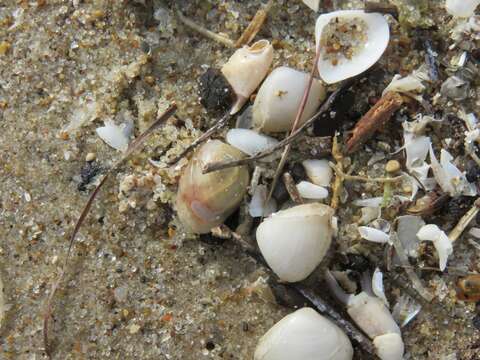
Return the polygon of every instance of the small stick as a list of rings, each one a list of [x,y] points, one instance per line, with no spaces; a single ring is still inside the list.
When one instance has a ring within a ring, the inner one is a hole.
[[[311,88],[313,84],[314,76],[317,70],[320,56],[320,51],[321,47],[319,46],[317,47],[313,66],[309,76],[309,79],[306,88],[305,88],[302,100],[297,111],[296,117],[293,124],[291,129],[290,136],[296,131],[304,112],[306,104],[308,100]],[[272,195],[277,182],[284,167],[291,149],[291,143],[288,143],[285,147],[273,178],[269,193],[266,198],[266,203],[268,203]]]
[[[328,99],[324,102],[319,111],[304,123],[293,133],[288,137],[280,142],[276,145],[264,151],[252,156],[240,160],[232,161],[213,162],[205,165],[203,172],[204,174],[210,172],[232,167],[248,164],[266,157],[297,139],[308,127],[312,125],[315,120],[325,112],[329,111],[330,107],[338,96],[338,95],[352,85],[352,81],[347,81],[338,89],[332,93]]]
[[[118,160],[114,164],[105,174],[99,184],[91,194],[80,215],[76,223],[70,238],[66,257],[57,280],[53,283],[51,291],[47,299],[45,312],[43,319],[43,333],[45,352],[51,358],[52,354],[50,344],[48,333],[49,333],[49,322],[53,309],[53,300],[60,284],[64,277],[70,258],[76,236],[80,229],[97,195],[109,176],[135,151],[143,144],[146,139],[170,117],[174,114],[177,108],[176,104],[172,104],[147,130],[140,135],[131,143],[123,156]]]
[[[290,173],[287,172],[283,174],[283,181],[285,185],[286,189],[289,194],[292,201],[293,201],[298,204],[302,204],[304,203],[303,199],[299,193],[294,180]]]
[[[347,154],[351,154],[359,148],[363,144],[373,136],[373,134],[383,126],[401,106],[404,102],[403,96],[395,92],[388,92],[356,123],[352,136],[348,141],[345,150]]]
[[[273,0],[269,0],[267,4],[262,8],[257,11],[254,17],[249,24],[235,44],[236,47],[240,47],[244,45],[248,45],[255,37],[260,30],[266,19],[270,10],[273,5],[274,1]]]
[[[466,228],[470,223],[476,217],[480,210],[480,198],[478,198],[474,203],[473,205],[468,211],[459,221],[452,231],[450,232],[448,236],[451,241],[454,242],[458,239]]]
[[[332,193],[332,197],[330,205],[335,211],[339,207],[340,203],[340,198],[341,192],[343,188],[343,184],[344,176],[339,175],[343,173],[343,155],[340,148],[338,141],[338,134],[335,134],[333,139],[332,150],[332,155],[337,164],[333,167],[336,172],[336,177],[332,189],[333,189]]]
[[[193,30],[210,39],[220,43],[228,47],[233,48],[236,46],[234,41],[225,36],[221,35],[209,30],[202,26],[197,24],[183,15],[178,9],[176,13],[181,22]]]
[[[217,123],[210,128],[198,138],[183,150],[180,154],[176,156],[172,159],[167,162],[167,165],[173,165],[181,159],[192,150],[202,143],[209,139],[214,134],[226,125],[231,118],[232,117],[228,111]]]

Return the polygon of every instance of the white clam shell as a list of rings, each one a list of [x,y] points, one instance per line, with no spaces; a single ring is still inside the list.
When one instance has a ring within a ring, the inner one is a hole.
[[[384,335],[378,336],[373,339],[373,343],[377,351],[377,354],[381,360],[402,360],[404,352],[404,344],[402,339],[400,335],[395,333],[389,333]]]
[[[230,129],[226,135],[226,141],[231,145],[235,147],[245,153],[251,156],[268,149],[278,144],[278,140],[274,138],[261,134],[260,134],[255,131],[247,129]]]
[[[301,163],[304,167],[307,175],[311,182],[317,185],[322,186],[330,186],[333,174],[332,168],[330,166],[328,160],[323,160],[309,159],[311,160],[306,160]]]
[[[385,243],[389,242],[389,235],[382,231],[371,227],[365,226],[359,226],[358,230],[362,238],[369,241],[379,243]]]
[[[305,199],[323,199],[327,197],[328,197],[328,190],[321,186],[305,181],[300,181],[296,186],[297,189],[301,197]]]
[[[349,339],[337,325],[310,308],[302,308],[286,316],[274,325],[260,340],[255,351],[254,360],[351,360],[353,357],[353,349]]]
[[[303,72],[287,67],[278,67],[269,75],[261,86],[256,96],[253,108],[253,124],[255,128],[265,132],[281,132],[291,130],[306,87],[309,79],[309,75]],[[314,79],[312,85],[307,103],[299,125],[304,122],[312,116],[325,98],[326,95],[325,88],[319,80]]]
[[[472,16],[477,6],[480,4],[480,0],[446,0],[445,6],[448,13],[456,17],[466,18]]]
[[[388,44],[390,35],[389,27],[387,21],[381,14],[375,13],[366,13],[361,10],[342,10],[320,15],[316,23],[315,33],[317,48],[319,47],[322,32],[329,21],[335,18],[351,19],[358,18],[362,19],[368,25],[367,34],[367,39],[362,49],[357,53],[350,60],[342,58],[337,65],[333,65],[329,60],[324,58],[325,49],[321,49],[321,55],[318,66],[320,76],[327,84],[335,83],[355,76],[365,71],[378,61],[384,52]]]
[[[235,92],[237,99],[231,110],[231,114],[237,113],[248,100],[250,96],[260,84],[267,74],[273,60],[273,48],[268,40],[260,40],[250,46],[245,46],[237,50],[230,58],[226,64],[222,67],[221,71]]]
[[[332,219],[334,212],[330,206],[317,203],[311,203],[293,207],[276,213],[263,221],[258,228],[256,234],[257,241],[261,252],[268,264],[280,279],[289,282],[294,282],[303,280],[315,269],[322,260],[330,246],[333,232]]]
[[[204,174],[202,172],[204,165],[211,162],[240,159],[244,156],[239,150],[218,140],[209,140],[196,150],[188,165],[184,170],[180,178],[176,202],[176,208],[179,219],[188,231],[195,233],[207,233],[214,227],[222,224],[225,219],[236,210],[246,193],[249,182],[249,175],[247,166],[239,166]]]

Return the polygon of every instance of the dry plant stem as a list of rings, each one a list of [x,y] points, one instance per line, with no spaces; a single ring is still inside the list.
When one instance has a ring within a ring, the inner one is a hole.
[[[290,173],[287,172],[283,174],[283,181],[285,185],[286,189],[289,194],[292,201],[298,204],[303,204],[304,202],[300,194],[299,193],[294,180]]]
[[[270,10],[273,5],[274,1],[273,0],[269,0],[267,4],[262,8],[257,11],[254,17],[249,24],[235,44],[236,47],[240,47],[248,44],[252,41],[260,30],[266,19]]]
[[[289,286],[296,290],[304,297],[311,302],[320,313],[327,315],[334,320],[335,324],[339,326],[343,330],[344,330],[348,337],[355,340],[359,344],[361,348],[371,356],[370,359],[374,360],[379,358],[375,355],[376,351],[370,339],[369,339],[347,320],[343,318],[340,314],[321,298],[311,289],[299,283],[288,284]]]
[[[91,194],[80,215],[76,223],[70,238],[68,248],[64,262],[59,275],[54,283],[47,299],[45,311],[43,319],[43,333],[45,350],[50,359],[52,355],[49,338],[49,321],[53,311],[53,300],[60,284],[64,277],[70,258],[76,236],[82,225],[97,195],[109,176],[135,151],[139,149],[146,139],[170,117],[174,114],[177,108],[176,104],[172,104],[149,128],[132,142],[123,156],[118,160],[114,164],[105,174],[98,185]]]
[[[331,318],[334,323],[344,330],[348,337],[355,340],[365,352],[369,354],[369,359],[378,359],[375,354],[375,349],[371,340],[364,335],[360,330],[348,320],[344,318],[315,292],[311,289],[304,285],[299,283],[295,283],[291,284],[286,284],[287,286],[300,294],[314,306],[318,312]],[[230,230],[231,239],[236,241],[237,244],[259,265],[263,266],[271,276],[276,277],[268,266],[263,258],[253,245],[234,232]],[[220,230],[225,233],[225,229]]]
[[[336,175],[341,177],[344,181],[352,181],[367,182],[390,183],[395,183],[400,181],[404,179],[404,175],[400,175],[395,177],[371,178],[362,176],[350,175],[346,174],[341,170],[340,166],[330,163],[330,165],[336,174]]]
[[[392,116],[401,106],[404,102],[403,96],[395,92],[388,92],[358,121],[354,128],[352,136],[348,141],[346,145],[345,151],[347,154],[351,154],[372,137],[376,131],[383,127]]]
[[[337,172],[335,179],[332,189],[332,197],[330,205],[335,211],[339,207],[340,203],[340,195],[342,191],[343,187],[343,183],[344,177],[340,176]],[[337,164],[333,168],[338,170],[343,175],[343,155],[340,149],[340,146],[338,142],[338,134],[335,134],[333,141],[332,148],[332,155]]]
[[[232,161],[217,162],[206,164],[203,170],[203,173],[207,173],[220,170],[227,168],[248,164],[266,157],[272,154],[276,151],[291,143],[299,137],[302,133],[305,130],[321,115],[329,110],[332,104],[341,92],[348,88],[352,83],[352,81],[348,81],[341,87],[331,94],[329,98],[322,105],[319,111],[299,127],[296,131],[273,147],[257,154],[240,160]]]
[[[474,204],[467,212],[459,221],[452,231],[450,232],[448,236],[451,241],[454,242],[458,239],[466,228],[470,223],[476,217],[480,210],[480,198],[478,198],[474,203]]]
[[[317,47],[314,62],[312,69],[310,73],[308,82],[304,92],[303,97],[297,112],[290,134],[290,136],[296,131],[304,112],[306,104],[308,100],[310,92],[313,82],[314,76],[317,71],[320,54],[320,46]],[[291,149],[291,143],[288,143],[285,147],[273,178],[271,186],[265,202],[268,203],[272,195],[279,177],[284,166],[288,158],[289,153]]]
[[[199,25],[194,22],[186,17],[178,10],[176,12],[177,16],[181,22],[191,29],[197,32],[206,37],[222,44],[228,47],[234,48],[236,46],[234,41],[225,36],[218,34]]]
[[[185,156],[192,150],[202,143],[206,141],[218,131],[225,126],[232,117],[228,111],[215,125],[210,128],[198,138],[183,150],[180,154],[176,156],[172,159],[167,162],[167,165],[173,165]]]

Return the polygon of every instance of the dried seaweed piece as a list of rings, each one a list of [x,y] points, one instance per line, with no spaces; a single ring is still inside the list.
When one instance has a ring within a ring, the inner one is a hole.
[[[392,116],[401,106],[404,102],[403,96],[395,92],[388,92],[358,121],[353,131],[352,137],[348,141],[346,145],[345,152],[347,154],[351,154],[372,137],[374,133],[385,125],[389,121]]]

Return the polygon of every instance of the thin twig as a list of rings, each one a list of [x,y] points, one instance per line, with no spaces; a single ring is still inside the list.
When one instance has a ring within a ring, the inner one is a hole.
[[[317,119],[323,114],[330,110],[331,105],[342,92],[352,85],[352,81],[346,81],[340,88],[333,92],[320,108],[319,111],[304,123],[293,133],[288,137],[279,142],[278,144],[266,150],[252,156],[244,158],[239,160],[214,162],[205,165],[203,169],[203,174],[228,168],[248,164],[266,157],[272,154],[295,140]]]
[[[320,51],[321,47],[319,45],[316,50],[316,53],[314,61],[307,85],[304,91],[303,97],[298,109],[290,134],[290,137],[296,130],[300,123],[302,117],[304,113],[306,104],[308,100],[313,82],[315,73],[316,73],[320,56]],[[290,141],[285,147],[273,178],[271,186],[266,199],[265,203],[268,203],[273,194],[276,184],[283,169],[287,160],[292,146]]]
[[[228,123],[232,116],[228,111],[219,121],[188,146],[179,154],[172,159],[167,162],[167,165],[173,165],[181,159],[200,144],[207,140],[222,128]]]
[[[344,177],[340,176],[340,174],[336,174],[335,180],[332,189],[332,197],[330,205],[335,211],[339,207],[340,203],[340,197],[343,187],[343,183]],[[336,169],[343,174],[343,154],[340,148],[338,141],[338,134],[335,134],[332,145],[332,155],[335,161],[336,161],[336,165],[334,165],[334,169]]]
[[[209,30],[202,26],[197,24],[188,18],[183,15],[178,9],[176,13],[181,22],[193,30],[210,39],[220,43],[228,47],[235,48],[236,46],[234,41],[227,37],[216,33],[210,30]]]
[[[135,151],[141,146],[146,139],[170,117],[173,115],[177,108],[176,104],[172,104],[150,127],[133,141],[129,146],[125,154],[118,160],[114,164],[105,174],[100,182],[91,194],[80,215],[76,223],[70,238],[67,253],[59,275],[57,279],[52,286],[51,291],[47,299],[43,322],[43,332],[45,351],[50,358],[52,354],[49,339],[49,321],[51,317],[53,309],[53,300],[60,284],[64,277],[70,258],[76,236],[80,229],[97,195],[109,176]]]
[[[480,198],[475,201],[473,205],[467,212],[459,221],[452,231],[450,232],[448,236],[451,241],[454,242],[458,239],[466,228],[470,223],[477,215],[480,211]]]
[[[274,0],[269,0],[268,3],[257,11],[254,17],[249,24],[235,44],[236,47],[240,47],[244,45],[248,45],[255,37],[260,30],[266,19],[270,10],[274,3]]]

